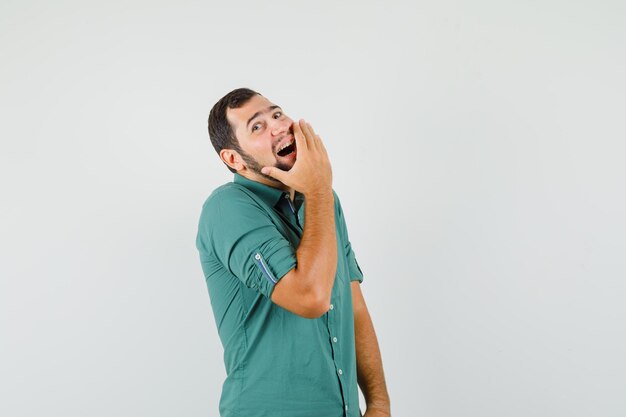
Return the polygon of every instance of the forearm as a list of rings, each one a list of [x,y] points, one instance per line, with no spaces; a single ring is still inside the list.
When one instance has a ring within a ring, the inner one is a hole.
[[[364,304],[355,311],[355,339],[358,383],[363,393],[367,406],[368,411],[374,409],[379,410],[383,413],[390,414],[390,402],[385,381],[381,356],[377,339],[371,318],[367,309]]]
[[[290,170],[284,171],[276,167],[263,167],[262,173],[271,176],[290,188],[303,193],[305,200],[305,225],[301,239],[296,252],[296,265],[277,282],[271,293],[272,301],[291,312],[306,318],[316,318],[328,311],[337,266],[337,248],[335,222],[334,194],[332,188],[332,171],[326,150],[321,140],[308,123],[301,119],[300,122],[292,124],[297,151],[296,161]]]
[[[305,215],[306,221],[301,240],[296,253],[297,263],[296,272],[298,282],[302,292],[310,294],[315,298],[329,303],[335,276],[337,263],[337,248],[334,209],[334,197],[332,189],[326,192],[305,195]]]

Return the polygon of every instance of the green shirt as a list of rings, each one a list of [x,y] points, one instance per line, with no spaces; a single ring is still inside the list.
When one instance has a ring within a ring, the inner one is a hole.
[[[221,417],[321,417],[360,416],[356,368],[354,325],[350,281],[363,281],[363,276],[351,247],[339,199],[334,189],[335,214],[338,260],[329,311],[316,320],[298,316],[273,303],[270,298],[275,285],[285,274],[296,266],[296,251],[303,233],[305,196],[296,191],[293,203],[288,193],[235,174],[234,180],[215,189],[204,203],[200,217],[196,242],[218,331],[224,350],[224,358],[227,377],[223,385],[219,409]]]

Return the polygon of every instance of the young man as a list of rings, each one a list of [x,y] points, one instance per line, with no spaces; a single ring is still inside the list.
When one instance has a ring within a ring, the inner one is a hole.
[[[367,402],[366,417],[390,417],[390,408],[377,339],[360,287],[363,276],[352,250],[339,198],[332,188],[331,165],[324,145],[309,123],[302,120],[295,123],[276,105],[258,93],[243,87],[230,92],[215,104],[209,115],[209,136],[222,161],[234,175],[234,180],[215,189],[203,205],[196,241],[224,354],[227,377],[224,383],[219,407],[221,416],[321,417],[360,416],[357,380]]]

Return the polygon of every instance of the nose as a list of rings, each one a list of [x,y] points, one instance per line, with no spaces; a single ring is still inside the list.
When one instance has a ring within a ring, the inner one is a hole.
[[[283,120],[278,120],[274,119],[271,129],[273,135],[275,136],[283,134],[289,131],[290,125],[290,121],[286,118]]]

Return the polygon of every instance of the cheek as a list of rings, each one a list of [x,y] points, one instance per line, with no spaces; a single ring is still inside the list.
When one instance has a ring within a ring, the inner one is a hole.
[[[255,157],[255,159],[261,160],[274,157],[273,151],[271,146],[271,142],[268,141],[266,142],[259,140],[259,142],[249,147],[250,148],[248,153]]]

